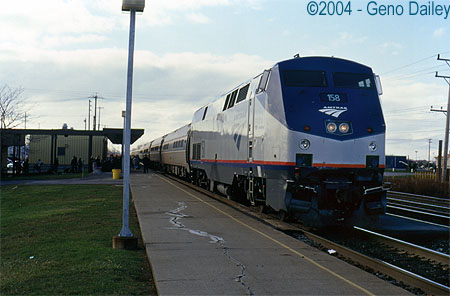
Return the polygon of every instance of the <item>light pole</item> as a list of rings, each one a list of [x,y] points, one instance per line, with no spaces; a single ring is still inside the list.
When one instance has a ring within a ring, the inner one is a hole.
[[[122,0],[122,11],[130,11],[130,22],[129,43],[128,62],[127,81],[126,104],[125,120],[123,138],[124,151],[123,156],[123,222],[121,230],[118,237],[113,237],[113,247],[118,248],[132,248],[137,246],[137,242],[130,230],[129,225],[129,198],[130,164],[130,153],[131,131],[131,116],[132,94],[133,70],[134,47],[135,31],[135,22],[136,12],[143,12],[145,5],[145,0]]]
[[[101,109],[104,109],[104,107],[100,107],[99,105],[98,110],[98,129],[96,129],[100,131],[101,127],[100,129],[100,113]]]

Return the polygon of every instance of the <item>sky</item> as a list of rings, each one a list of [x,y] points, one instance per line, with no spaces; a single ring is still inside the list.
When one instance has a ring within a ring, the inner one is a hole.
[[[445,9],[450,9],[450,2],[446,0],[426,1],[377,1],[361,0],[328,2],[331,13],[333,4],[347,9],[340,15],[311,15],[314,11],[309,1],[297,0],[147,0],[145,10],[136,16],[136,33],[132,113],[132,128],[145,128],[145,134],[136,144],[152,140],[190,122],[194,111],[250,78],[273,66],[276,62],[292,58],[296,54],[303,56],[332,56],[353,60],[371,67],[381,78],[384,93],[381,97],[387,127],[386,142],[386,154],[408,156],[412,159],[428,159],[429,138],[431,141],[431,157],[437,155],[437,142],[444,139],[445,125],[445,113],[431,112],[430,107],[446,109],[449,86],[444,79],[435,77],[435,73],[450,76],[450,65],[437,60],[437,54],[450,60],[450,15],[446,15]],[[65,123],[75,129],[85,129],[90,98],[97,94],[101,127],[120,128],[124,125],[121,112],[125,107],[129,22],[129,13],[121,12],[121,0],[35,0],[13,1],[0,0],[2,7],[0,11],[0,86],[7,85],[12,88],[23,88],[22,94],[27,112],[27,128],[58,129]],[[317,0],[319,11],[324,11]]]

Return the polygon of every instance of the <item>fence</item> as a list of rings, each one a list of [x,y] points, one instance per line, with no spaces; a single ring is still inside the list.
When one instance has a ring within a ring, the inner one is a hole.
[[[417,171],[414,173],[414,177],[420,179],[438,180],[438,173],[433,171]],[[447,172],[447,181],[449,181],[450,173],[450,169],[448,169]]]
[[[423,179],[435,180],[437,175],[437,173],[433,171],[417,171],[414,173],[414,177],[416,178]]]

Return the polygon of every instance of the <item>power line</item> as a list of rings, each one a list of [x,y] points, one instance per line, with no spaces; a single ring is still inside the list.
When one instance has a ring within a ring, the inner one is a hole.
[[[445,65],[440,65],[436,66],[424,68],[421,69],[413,72],[402,74],[396,74],[392,76],[387,75],[386,77],[393,78],[398,78],[406,75],[410,75],[423,72],[426,71],[434,69],[436,69],[445,67]]]
[[[422,106],[418,106],[409,108],[400,109],[388,110],[385,109],[384,114],[401,113],[405,112],[406,111],[416,111],[423,110],[423,109],[428,107],[430,105],[420,105]]]
[[[408,73],[403,74],[399,74],[392,76],[387,76],[386,79],[399,80],[399,79],[408,78],[411,76],[418,76],[431,74],[438,70],[439,70],[446,66],[444,65],[439,65],[441,66],[437,66],[429,67],[416,71]],[[441,70],[444,71],[449,71],[447,70]],[[434,71],[429,71],[431,70],[436,70]]]
[[[404,65],[389,71],[382,74],[382,75],[386,75],[386,74],[394,72],[405,68],[419,63],[432,58],[437,56],[436,54],[431,56],[430,56],[422,59],[415,62]]]
[[[435,71],[431,71],[431,72],[424,73],[422,74],[410,75],[406,75],[403,77],[395,78],[390,81],[396,81],[401,80],[408,79],[416,77],[428,75],[433,74],[435,74]],[[440,71],[443,72],[450,71],[450,70],[443,70],[445,71]]]
[[[386,72],[380,75],[386,75],[386,74],[394,72],[399,70],[402,69],[406,68],[424,61],[435,57],[439,55],[438,54],[434,54],[434,55],[427,57],[411,63],[401,66],[392,70]],[[441,54],[445,54],[450,53],[450,51],[446,52],[439,53]]]

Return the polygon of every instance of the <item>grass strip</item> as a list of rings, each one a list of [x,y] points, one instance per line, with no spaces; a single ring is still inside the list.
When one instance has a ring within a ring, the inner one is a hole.
[[[87,170],[85,170],[84,174],[80,173],[66,173],[68,174],[62,173],[57,174],[45,173],[33,173],[25,175],[24,174],[20,175],[13,175],[11,174],[7,175],[3,175],[2,174],[1,179],[5,181],[26,180],[44,180],[65,179],[80,178],[88,176],[89,174]]]
[[[134,251],[112,249],[112,237],[121,230],[122,187],[107,185],[53,185],[51,186],[0,186],[1,215],[0,220],[1,257],[0,268],[1,274],[0,291],[1,295],[118,295],[157,295],[144,248]],[[134,235],[140,237],[140,231],[134,210],[131,206],[132,212],[130,216],[130,227]]]

